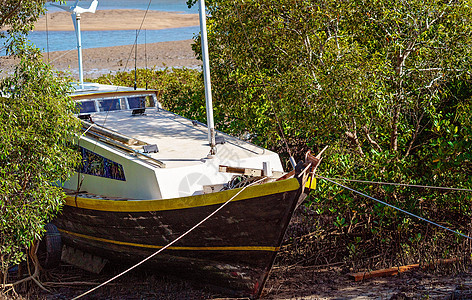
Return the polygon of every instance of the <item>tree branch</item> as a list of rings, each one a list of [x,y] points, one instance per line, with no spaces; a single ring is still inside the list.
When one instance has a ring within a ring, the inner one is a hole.
[[[21,6],[23,0],[19,0],[16,5],[12,10],[5,15],[1,17],[0,22],[0,27],[3,27],[5,21],[11,19],[13,16],[18,10]],[[2,7],[4,4],[5,3],[2,3]]]
[[[403,158],[404,159],[409,155],[413,145],[416,140],[416,139],[418,135],[420,124],[424,116],[425,112],[423,111],[416,123],[415,130],[414,135],[413,133],[412,139],[409,144],[408,148]]]
[[[357,135],[355,118],[354,120],[353,118],[353,132],[347,131],[346,130],[345,134],[347,137],[354,145],[361,156],[364,156],[364,152],[363,151]]]
[[[368,128],[365,126],[363,126],[364,133],[366,134],[367,139],[371,145],[372,145],[380,152],[382,152],[382,149],[376,141],[375,141],[370,137]]]

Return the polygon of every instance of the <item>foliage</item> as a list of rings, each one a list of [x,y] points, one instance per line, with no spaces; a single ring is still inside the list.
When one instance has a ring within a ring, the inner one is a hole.
[[[40,239],[44,226],[60,209],[63,203],[64,193],[55,183],[66,180],[75,168],[80,155],[72,146],[72,139],[79,131],[78,119],[72,114],[76,106],[68,96],[69,88],[67,81],[56,76],[49,65],[42,62],[40,52],[31,49],[24,52],[12,76],[2,80],[0,84],[2,96],[0,102],[0,171],[0,271],[6,278],[8,265],[18,263],[25,258],[24,250],[30,247],[35,239]]]
[[[209,0],[208,5],[209,50],[215,103],[220,115],[231,116],[232,122],[218,120],[218,128],[234,133],[251,132],[253,142],[285,153],[284,138],[299,159],[306,150],[318,151],[325,145],[329,145],[321,170],[324,175],[356,179],[471,188],[472,174],[470,127],[471,103],[471,81],[472,7],[470,1],[363,1],[337,1]],[[385,249],[394,258],[417,241],[429,243],[443,234],[418,221],[324,181],[320,181],[319,189],[309,205],[323,216],[328,216],[334,226],[346,235],[351,253],[359,236],[374,249]],[[360,184],[347,184],[359,190],[399,207],[465,232],[469,232],[470,193],[450,192]],[[464,242],[450,235],[441,250]],[[194,50],[199,51],[199,37]]]
[[[44,6],[47,0],[0,0],[0,39],[5,39],[4,44],[10,54],[17,53],[23,49],[22,45],[25,43],[28,32],[32,30],[35,22],[41,14],[45,14],[45,10]]]

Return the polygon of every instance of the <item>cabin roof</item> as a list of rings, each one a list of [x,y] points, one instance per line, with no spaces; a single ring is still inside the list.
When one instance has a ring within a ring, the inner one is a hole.
[[[73,96],[83,95],[90,94],[98,93],[111,92],[115,92],[132,91],[135,89],[131,87],[116,86],[114,85],[108,85],[96,83],[93,83],[85,82],[81,88],[79,85],[80,84],[76,84],[71,87],[75,90],[70,94]],[[137,89],[141,91],[145,89]]]
[[[144,115],[132,115],[132,111],[128,110],[120,110],[97,113],[92,115],[92,121],[101,126],[126,136],[148,144],[156,144],[159,150],[158,153],[147,154],[152,157],[166,164],[166,168],[181,167],[199,164],[208,156],[210,150],[208,139],[207,127],[201,123],[190,120],[163,109],[154,107],[147,108]],[[275,153],[228,135],[219,132],[216,136],[224,136],[226,143],[217,145],[217,157],[222,161],[239,161],[261,156],[266,155],[276,155]]]

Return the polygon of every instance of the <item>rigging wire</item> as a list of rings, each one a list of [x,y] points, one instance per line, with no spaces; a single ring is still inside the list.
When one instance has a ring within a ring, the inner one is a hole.
[[[136,38],[135,37],[134,47],[138,47],[137,46],[138,37],[142,29],[144,22],[149,10],[152,0],[149,0],[148,5],[146,9],[145,13],[143,17],[139,28],[137,31]],[[127,66],[129,62],[134,48],[132,48],[129,55],[127,60],[125,66],[124,70],[126,70]]]
[[[149,0],[145,13],[143,17],[140,25],[139,30],[137,30],[136,36],[133,48],[131,50],[125,65],[124,69],[125,71],[127,67],[132,54],[134,49],[136,49],[134,47],[137,47],[137,43],[138,37],[143,25],[148,12],[151,4],[153,0]],[[105,126],[110,110],[107,110],[103,123],[101,126]],[[95,152],[95,150],[99,142],[98,138],[94,144],[93,152]],[[77,193],[80,189],[82,184],[82,182],[79,183],[77,187]],[[119,87],[117,86],[115,90],[116,91],[118,91]],[[78,172],[78,177],[80,177],[80,172]],[[135,90],[136,88],[136,82],[135,84]],[[136,77],[136,72],[135,75]]]
[[[160,249],[134,265],[122,272],[99,285],[78,296],[73,298],[72,300],[76,300],[92,292],[114,280],[125,274],[152,258],[172,245],[184,237],[203,223],[205,222],[222,209],[230,202],[234,199],[240,194],[247,188],[261,182],[267,178],[264,177],[244,187],[233,196],[225,202],[210,214],[195,225],[177,238]]]
[[[147,32],[145,28],[144,31],[144,47],[145,65],[146,74],[145,77],[145,89],[148,90],[148,76],[147,69],[148,71],[147,58]]]
[[[52,63],[63,57],[69,53],[69,52],[77,50],[77,48],[73,48],[68,50],[67,51],[58,57],[51,61],[49,62]],[[48,58],[49,56],[49,51],[48,53]]]
[[[424,188],[435,189],[444,190],[461,191],[472,192],[472,189],[464,188],[444,187],[436,186],[420,185],[412,184],[396,183],[384,182],[380,182],[361,180],[352,179],[338,178],[329,178],[327,179],[336,180],[353,182],[364,183],[372,184],[387,185],[400,186],[409,187]]]
[[[46,10],[45,22],[46,28],[46,37],[47,59],[50,64],[50,58],[49,43],[49,39],[48,22],[48,14]]]
[[[388,203],[370,196],[366,194],[348,187],[333,180],[325,177],[318,174],[315,174],[318,178],[323,179],[329,182],[333,183],[346,189],[353,192],[358,194],[375,201],[389,207],[421,220],[443,229],[451,232],[461,236],[470,240],[472,240],[472,237],[469,236],[449,228],[419,216],[402,209],[396,207]]]
[[[137,88],[137,46],[138,32],[136,29],[136,43],[134,48],[135,52],[134,63],[134,90],[138,89]]]

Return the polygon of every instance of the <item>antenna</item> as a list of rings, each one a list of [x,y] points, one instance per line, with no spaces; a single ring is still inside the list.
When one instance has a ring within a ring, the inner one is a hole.
[[[148,70],[147,61],[147,49],[146,47],[147,43],[146,32],[146,28],[144,31],[144,36],[145,40],[144,44],[145,56],[145,69],[146,73],[145,73],[146,75],[145,82],[146,80],[145,84],[145,88],[147,91],[148,87],[148,75],[147,70],[148,72],[147,68]]]
[[[76,0],[73,6],[66,6],[50,3],[51,5],[62,9],[71,13],[72,20],[73,22],[77,40],[78,59],[79,69],[79,80],[80,88],[83,88],[83,76],[82,55],[81,33],[80,31],[80,14],[89,12],[94,14],[98,5],[98,0],[93,0],[88,9],[83,8],[78,6],[79,0]]]
[[[134,75],[134,90],[137,90],[137,44],[138,34],[138,30],[136,30],[136,41],[134,46],[135,48],[135,58]]]

